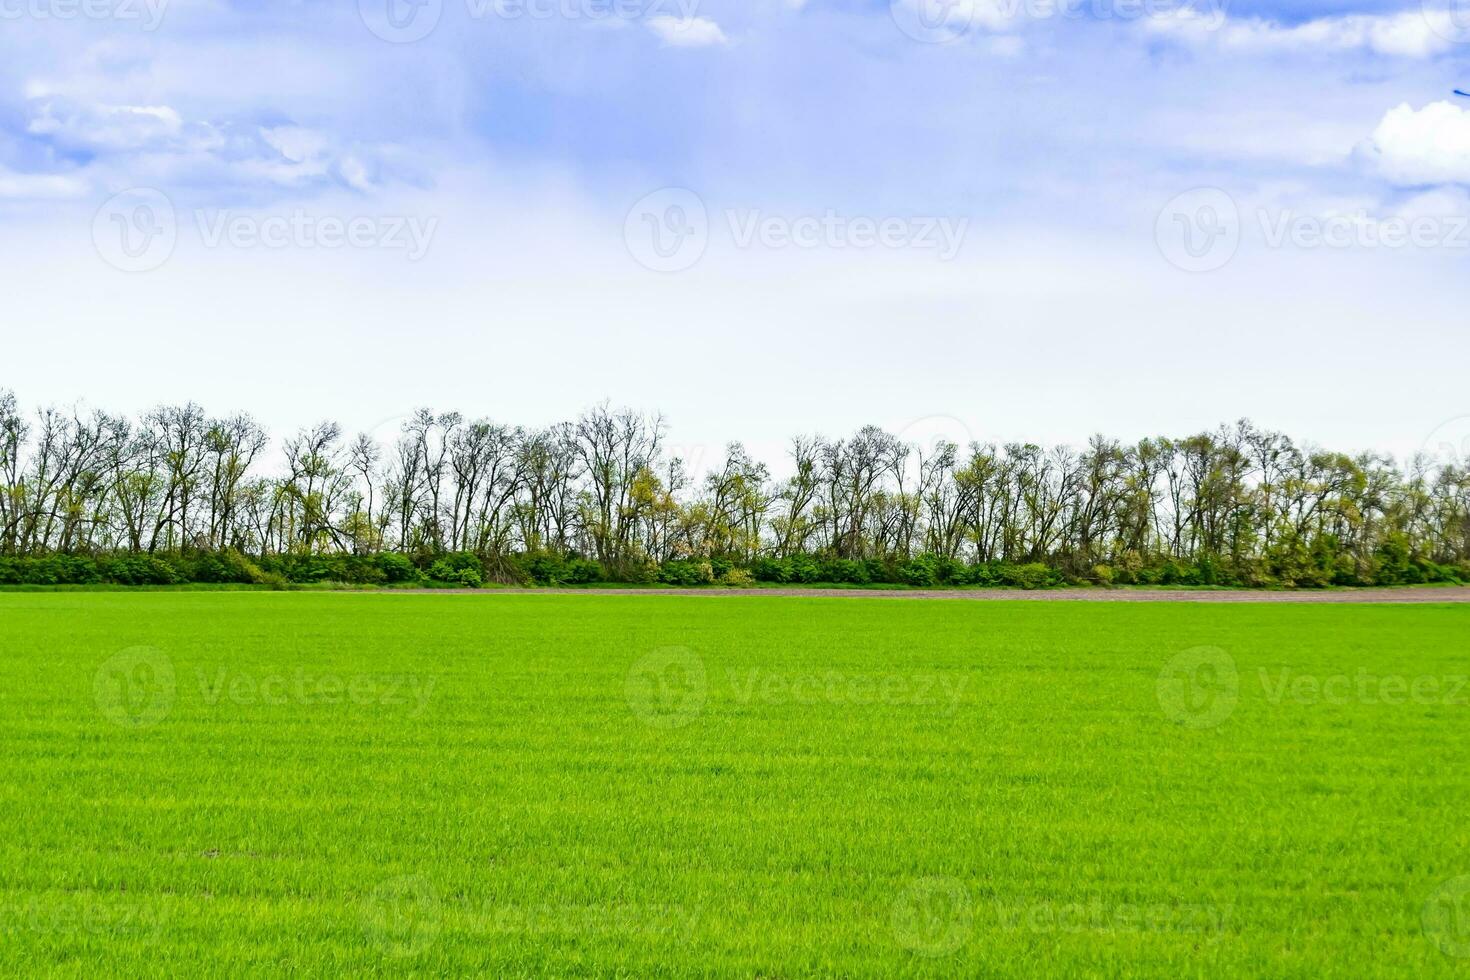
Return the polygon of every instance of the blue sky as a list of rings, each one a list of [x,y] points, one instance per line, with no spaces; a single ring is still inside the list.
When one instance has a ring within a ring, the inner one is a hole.
[[[139,409],[165,397],[253,411],[278,430],[327,416],[366,430],[424,403],[524,422],[549,422],[603,398],[665,411],[691,446],[742,438],[775,452],[792,432],[949,424],[981,438],[1081,441],[1098,429],[1131,438],[1249,416],[1326,444],[1408,453],[1446,421],[1465,415],[1470,195],[1470,101],[1450,94],[1470,84],[1470,5],[1123,0],[893,0],[461,0],[244,3],[144,0],[0,0],[0,214],[7,300],[4,384],[29,400]],[[158,231],[171,232],[131,259],[106,236]],[[683,251],[652,260],[637,236],[662,230]],[[888,222],[892,240],[874,245],[867,232]],[[343,246],[334,223],[363,232]]]

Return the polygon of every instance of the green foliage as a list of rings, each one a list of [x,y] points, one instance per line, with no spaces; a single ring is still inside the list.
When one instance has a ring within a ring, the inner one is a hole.
[[[404,554],[293,554],[252,557],[233,550],[159,554],[50,555],[0,558],[0,585],[169,585],[195,583],[265,585],[282,589],[294,584],[402,585],[429,582],[476,588],[491,580],[546,586],[584,585],[605,582],[693,587],[733,581],[782,585],[902,585],[916,588],[1003,587],[1033,590],[1068,584],[1311,588],[1470,582],[1470,562],[1440,564],[1415,551],[1406,534],[1389,534],[1366,561],[1340,547],[1335,537],[1323,534],[1307,542],[1285,533],[1257,558],[1232,559],[1207,553],[1194,560],[1165,557],[1150,560],[1132,550],[1112,560],[1078,568],[1041,562],[1015,563],[997,560],[970,564],[927,552],[897,562],[799,554],[780,558],[765,556],[743,564],[727,557],[674,559],[659,564],[643,558],[624,563],[620,574],[591,559],[545,551],[499,557],[491,565],[473,552],[426,554],[417,561]]]
[[[375,559],[377,568],[381,575],[384,582],[397,584],[418,581],[421,577],[419,570],[407,556],[391,552],[378,554]]]
[[[266,556],[257,560],[260,570],[268,574],[278,575],[287,582],[301,584],[332,582],[365,585],[389,583],[400,584],[418,581],[423,577],[411,558],[397,553],[382,553],[374,555],[341,554],[293,555]],[[233,581],[254,581],[257,579],[229,579]]]
[[[679,586],[694,586],[710,584],[714,581],[715,577],[712,565],[707,561],[681,560],[672,560],[663,563],[659,570],[657,581],[663,584]]]
[[[750,567],[751,576],[758,582],[785,584],[791,582],[791,572],[789,560],[771,557],[763,557],[755,560]]]
[[[522,580],[533,584],[550,586],[591,584],[611,580],[600,563],[578,556],[563,556],[555,552],[539,551],[511,557],[511,562]]]
[[[228,550],[220,552],[202,552],[187,557],[181,556],[176,561],[183,573],[181,580],[194,582],[217,583],[261,584],[266,582],[266,573],[261,567],[238,551]]]
[[[477,555],[467,552],[445,554],[434,562],[428,570],[428,577],[431,581],[446,583],[468,588],[479,588],[484,583],[484,570],[481,561]]]
[[[803,584],[812,584],[822,581],[822,571],[820,563],[813,556],[805,554],[792,555],[789,560],[791,571],[791,581]]]
[[[122,555],[98,560],[98,568],[104,581],[126,585],[170,585],[186,580],[174,566],[153,555],[139,554],[135,555]],[[202,581],[224,581],[222,580],[198,579]]]
[[[822,562],[820,578],[824,582],[847,584],[866,584],[872,581],[868,567],[865,562],[846,559],[829,559]]]
[[[1039,563],[1030,563],[1022,565],[1011,565],[1004,568],[1001,574],[1005,584],[1027,590],[1041,589],[1056,584],[1060,584],[1060,574],[1046,565]]]
[[[0,584],[45,585],[79,585],[94,584],[106,581],[97,561],[91,557],[66,555],[50,555],[34,557],[0,558]]]
[[[898,569],[899,575],[904,584],[916,587],[933,587],[939,583],[939,564],[933,555],[920,555],[899,564]]]

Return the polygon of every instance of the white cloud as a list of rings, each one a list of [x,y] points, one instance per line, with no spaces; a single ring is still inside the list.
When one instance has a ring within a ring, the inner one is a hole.
[[[284,157],[293,163],[301,163],[323,157],[329,148],[329,141],[323,134],[300,126],[281,126],[261,130],[261,134],[266,143],[275,149]]]
[[[183,121],[178,112],[168,106],[146,106],[83,104],[64,99],[46,99],[37,106],[27,128],[28,133],[54,138],[65,144],[124,150],[135,150],[170,142],[179,136],[183,127]]]
[[[1411,197],[1392,209],[1395,215],[1409,219],[1422,218],[1449,219],[1462,218],[1470,214],[1470,193],[1456,188],[1437,188]]]
[[[88,182],[76,177],[65,175],[37,174],[18,174],[0,168],[0,199],[32,200],[37,199],[64,199],[80,197],[88,191]]]
[[[195,186],[211,186],[230,190],[326,187],[336,184],[367,192],[399,171],[393,162],[401,156],[392,145],[345,140],[333,132],[292,124],[261,127],[242,119],[189,120],[169,105],[112,105],[54,92],[41,85],[32,85],[25,133],[67,151],[85,150],[90,157],[71,177],[84,178],[87,185],[110,185],[127,173],[129,182],[165,185],[182,179]],[[10,176],[0,197],[72,196],[77,185],[63,181],[48,185],[34,177]]]
[[[645,23],[667,46],[684,47],[701,47],[727,44],[728,39],[718,24],[711,19],[699,17],[682,18],[670,15],[659,15],[647,19]]]
[[[1470,183],[1470,113],[1446,101],[1439,101],[1416,111],[1406,103],[1388,111],[1370,137],[1360,148],[1360,155],[1380,174],[1395,184],[1406,186],[1432,184]]]
[[[1432,12],[1413,11],[1389,15],[1352,15],[1322,18],[1291,26],[1257,18],[1240,20],[1200,14],[1186,8],[1178,12],[1148,18],[1143,22],[1150,31],[1195,44],[1248,53],[1296,53],[1304,50],[1345,51],[1362,50],[1388,56],[1426,58],[1452,47],[1448,17]]]

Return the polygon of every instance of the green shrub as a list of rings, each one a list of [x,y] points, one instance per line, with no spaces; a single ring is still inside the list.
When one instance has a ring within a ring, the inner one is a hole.
[[[564,581],[565,569],[565,559],[556,553],[539,552],[526,552],[515,557],[514,563],[523,576],[531,582],[538,585],[560,584]]]
[[[846,559],[830,559],[821,563],[821,580],[834,583],[849,584],[865,584],[871,581],[868,568],[865,562]]]
[[[51,555],[42,557],[20,559],[20,579],[22,584],[54,585],[59,584],[94,584],[103,580],[96,561],[89,557],[65,555]]]
[[[206,552],[177,559],[182,574],[180,580],[207,583],[262,584],[266,574],[261,567],[238,551],[232,549],[219,552]]]
[[[985,587],[992,587],[1005,584],[1002,569],[1003,563],[995,560],[975,564],[969,569],[967,577],[969,584]]]
[[[539,585],[587,584],[609,580],[609,574],[599,562],[578,556],[564,557],[552,552],[528,552],[510,557],[509,564],[514,570],[517,579]]]
[[[588,584],[598,582],[607,581],[607,575],[602,565],[598,561],[577,557],[566,560],[564,582],[568,584]]]
[[[791,581],[804,584],[809,584],[821,581],[822,568],[815,558],[804,554],[792,555],[788,560],[790,569]]]
[[[407,556],[398,553],[386,552],[375,556],[374,561],[383,581],[390,583],[397,583],[414,582],[421,578],[419,570]]]
[[[1027,590],[1042,589],[1053,583],[1053,571],[1047,565],[1040,563],[1029,563],[1022,565],[1007,565],[1002,571],[1002,577],[1005,584]]]
[[[925,554],[900,563],[898,567],[899,575],[904,583],[916,587],[932,587],[938,583],[939,575],[939,565],[934,556]]]
[[[452,552],[439,557],[430,567],[428,573],[430,579],[437,581],[470,588],[479,588],[484,583],[484,572],[482,563],[476,554],[465,552]]]
[[[940,584],[951,585],[961,585],[968,584],[970,575],[968,567],[957,559],[939,556],[935,556],[935,561],[937,578]]]
[[[174,566],[152,555],[141,554],[116,556],[99,562],[99,568],[106,581],[126,585],[163,585],[174,584],[184,580]]]
[[[658,572],[658,581],[665,584],[677,586],[692,586],[708,584],[714,581],[714,573],[711,563],[707,561],[678,559],[664,562]]]
[[[791,581],[791,568],[788,560],[769,557],[762,557],[753,562],[750,569],[752,576],[759,582],[783,584]]]

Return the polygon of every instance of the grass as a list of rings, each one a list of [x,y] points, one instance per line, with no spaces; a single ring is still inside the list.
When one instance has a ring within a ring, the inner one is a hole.
[[[733,588],[758,594],[762,591],[787,593],[806,591],[895,592],[1037,592],[1086,590],[1100,592],[1250,592],[1267,593],[1294,592],[1309,594],[1393,591],[1402,592],[1462,588],[1462,582],[1442,582],[1384,586],[1329,586],[1318,589],[1171,584],[1165,585],[1103,585],[1081,582],[1028,590],[1018,586],[996,585],[953,585],[915,586],[899,583],[786,583],[758,582],[736,588],[718,582],[694,586],[678,586],[660,583],[595,582],[542,585],[519,585],[487,581],[478,588],[484,592],[545,589],[560,592],[666,592],[672,590],[692,593],[729,591]],[[183,583],[164,585],[128,585],[113,583],[71,584],[0,584],[0,594],[17,593],[288,591],[301,592],[378,592],[471,591],[461,584],[441,581],[422,581],[395,583],[353,583],[329,581],[287,584],[284,588],[270,585],[230,583]]]
[[[0,594],[0,975],[524,975],[1084,975],[1463,976],[1469,969],[1470,815],[1470,687],[1470,607],[876,602],[837,598],[237,593]]]

